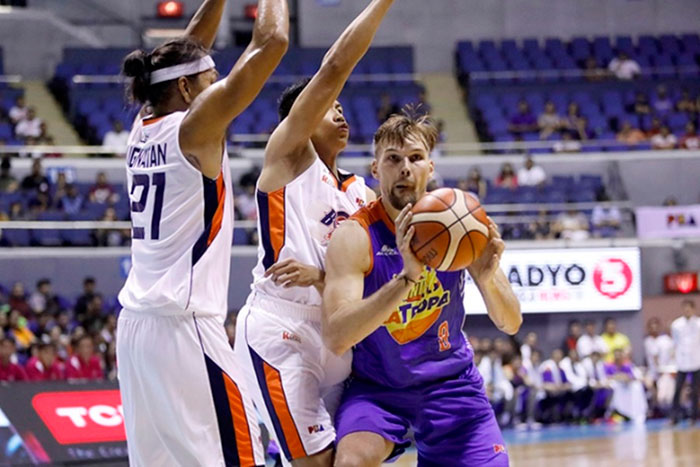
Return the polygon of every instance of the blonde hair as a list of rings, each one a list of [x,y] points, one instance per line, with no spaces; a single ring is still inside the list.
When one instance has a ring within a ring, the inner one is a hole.
[[[415,136],[424,143],[429,153],[432,152],[438,140],[439,133],[435,125],[430,117],[426,115],[416,116],[411,115],[410,109],[405,109],[403,114],[395,114],[391,116],[379,127],[374,136],[375,155],[380,144],[390,144],[399,146],[403,146],[407,138],[411,135]]]

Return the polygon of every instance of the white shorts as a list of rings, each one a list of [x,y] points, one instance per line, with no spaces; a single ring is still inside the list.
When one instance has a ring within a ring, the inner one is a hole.
[[[235,353],[240,366],[246,368],[248,386],[268,429],[280,448],[285,466],[295,459],[307,457],[323,451],[335,442],[335,432],[332,418],[339,403],[345,379],[349,376],[351,368],[351,351],[339,358],[326,348],[322,341],[320,317],[320,310],[316,307],[309,307],[273,298],[254,292],[239,314],[236,328]]]
[[[162,316],[148,315],[122,310],[118,320],[117,352],[118,372],[126,430],[129,461],[131,466],[243,466],[264,465],[264,454],[255,410],[225,333],[222,320],[216,317],[196,317],[192,315]]]

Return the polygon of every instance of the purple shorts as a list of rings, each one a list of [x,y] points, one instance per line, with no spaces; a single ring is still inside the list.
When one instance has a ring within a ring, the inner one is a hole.
[[[418,466],[509,466],[509,461],[502,435],[496,421],[495,416],[484,391],[483,381],[474,365],[470,364],[463,373],[452,378],[421,386],[399,389],[380,386],[370,382],[353,379],[345,391],[335,419],[338,442],[345,436],[354,432],[365,431],[376,433],[395,444],[392,458],[401,454],[410,443],[406,436],[409,429],[413,430],[418,453]]]

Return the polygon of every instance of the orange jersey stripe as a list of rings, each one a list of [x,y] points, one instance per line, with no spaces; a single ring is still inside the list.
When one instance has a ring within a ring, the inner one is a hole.
[[[169,115],[168,113],[168,115],[164,115],[159,117],[147,118],[142,120],[142,125],[145,126],[156,123],[164,118]]]
[[[280,375],[278,371],[265,362],[263,362],[266,383],[275,412],[280,422],[288,448],[293,459],[297,459],[307,457],[307,455],[293,419],[289,410],[285,394],[283,389]]]
[[[268,229],[270,236],[270,242],[274,252],[274,261],[277,261],[285,240],[285,187],[268,194],[268,214],[269,222]]]
[[[345,180],[340,187],[341,191],[346,192],[350,185],[355,181],[356,181],[356,177],[357,176],[353,175],[352,176]]]
[[[248,466],[255,466],[256,464],[254,456],[253,445],[250,434],[250,429],[245,409],[240,392],[236,384],[226,373],[222,372],[223,377],[231,411],[238,455],[241,467]]]
[[[225,199],[225,187],[223,177],[223,173],[220,173],[216,180],[217,192],[217,208],[213,217],[211,230],[207,241],[207,245],[211,245],[211,244],[218,233],[221,229],[223,219]]]

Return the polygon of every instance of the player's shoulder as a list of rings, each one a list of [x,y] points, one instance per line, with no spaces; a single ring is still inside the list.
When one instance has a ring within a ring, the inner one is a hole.
[[[369,230],[369,226],[375,222],[380,219],[380,210],[381,208],[379,200],[375,200],[362,207],[352,215],[349,219],[354,221],[364,228]]]

